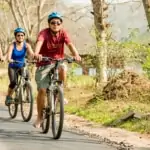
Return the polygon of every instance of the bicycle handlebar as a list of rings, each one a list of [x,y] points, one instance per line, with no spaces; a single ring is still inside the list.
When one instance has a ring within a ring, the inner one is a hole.
[[[47,61],[47,62],[51,61],[62,62],[67,61],[65,62],[71,63],[75,61],[75,59],[73,58],[68,58],[70,57],[66,58],[56,59],[49,57],[42,57],[42,61]]]
[[[42,61],[46,62],[53,61],[58,62],[62,62],[67,61],[65,62],[71,63],[75,61],[75,59],[70,57],[66,58],[56,59],[49,57],[42,57]],[[25,60],[25,62],[20,61],[16,60],[12,60],[14,61],[10,63],[22,63],[26,64],[27,63],[36,63],[39,61],[35,60],[30,60],[32,61],[28,60]]]
[[[24,63],[26,62],[16,61],[18,60],[14,60],[11,62],[9,63]]]
[[[24,62],[16,60],[12,60],[14,61],[10,63],[24,63],[22,64],[31,63],[36,63],[38,61],[33,61],[35,60],[31,61],[27,60]]]

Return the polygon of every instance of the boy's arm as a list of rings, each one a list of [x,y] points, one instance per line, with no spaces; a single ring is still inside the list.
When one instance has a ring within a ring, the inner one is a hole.
[[[75,46],[71,43],[70,43],[67,45],[73,56],[74,56],[75,60],[80,61],[81,61],[81,58]]]

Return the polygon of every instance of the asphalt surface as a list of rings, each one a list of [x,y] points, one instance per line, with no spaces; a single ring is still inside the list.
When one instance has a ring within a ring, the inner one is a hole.
[[[100,143],[98,140],[89,138],[83,135],[81,135],[68,131],[65,130],[59,140],[53,140],[52,137],[51,131],[47,134],[43,134],[41,133],[41,129],[37,129],[33,128],[32,124],[33,118],[32,121],[27,123],[22,121],[21,116],[19,111],[18,116],[18,117],[14,119],[13,120],[9,118],[8,109],[0,106],[0,150],[41,150],[45,149],[60,150],[80,150],[84,149],[89,150],[113,150],[117,149],[115,148],[103,143]]]

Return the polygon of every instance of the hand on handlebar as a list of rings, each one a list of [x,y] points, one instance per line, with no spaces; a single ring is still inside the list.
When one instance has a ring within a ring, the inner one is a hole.
[[[3,56],[1,56],[0,59],[1,62],[4,62],[5,61],[5,57]]]
[[[35,54],[34,57],[36,60],[41,61],[42,61],[42,55],[40,54]]]
[[[81,61],[81,57],[79,55],[75,55],[73,58],[77,61]]]
[[[13,63],[15,61],[13,59],[9,59],[8,61],[9,63]]]

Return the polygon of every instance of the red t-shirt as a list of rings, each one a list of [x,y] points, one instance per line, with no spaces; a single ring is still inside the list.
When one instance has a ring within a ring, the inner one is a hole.
[[[42,56],[54,58],[63,58],[64,56],[64,44],[68,45],[71,41],[66,31],[62,29],[62,30],[59,31],[56,35],[52,35],[52,34],[49,29],[50,28],[47,28],[43,30],[39,33],[37,40],[38,41],[44,41],[44,42],[39,53],[40,54],[42,54]],[[38,64],[37,62],[37,67],[40,66],[47,65],[48,63],[43,62],[39,62]]]

